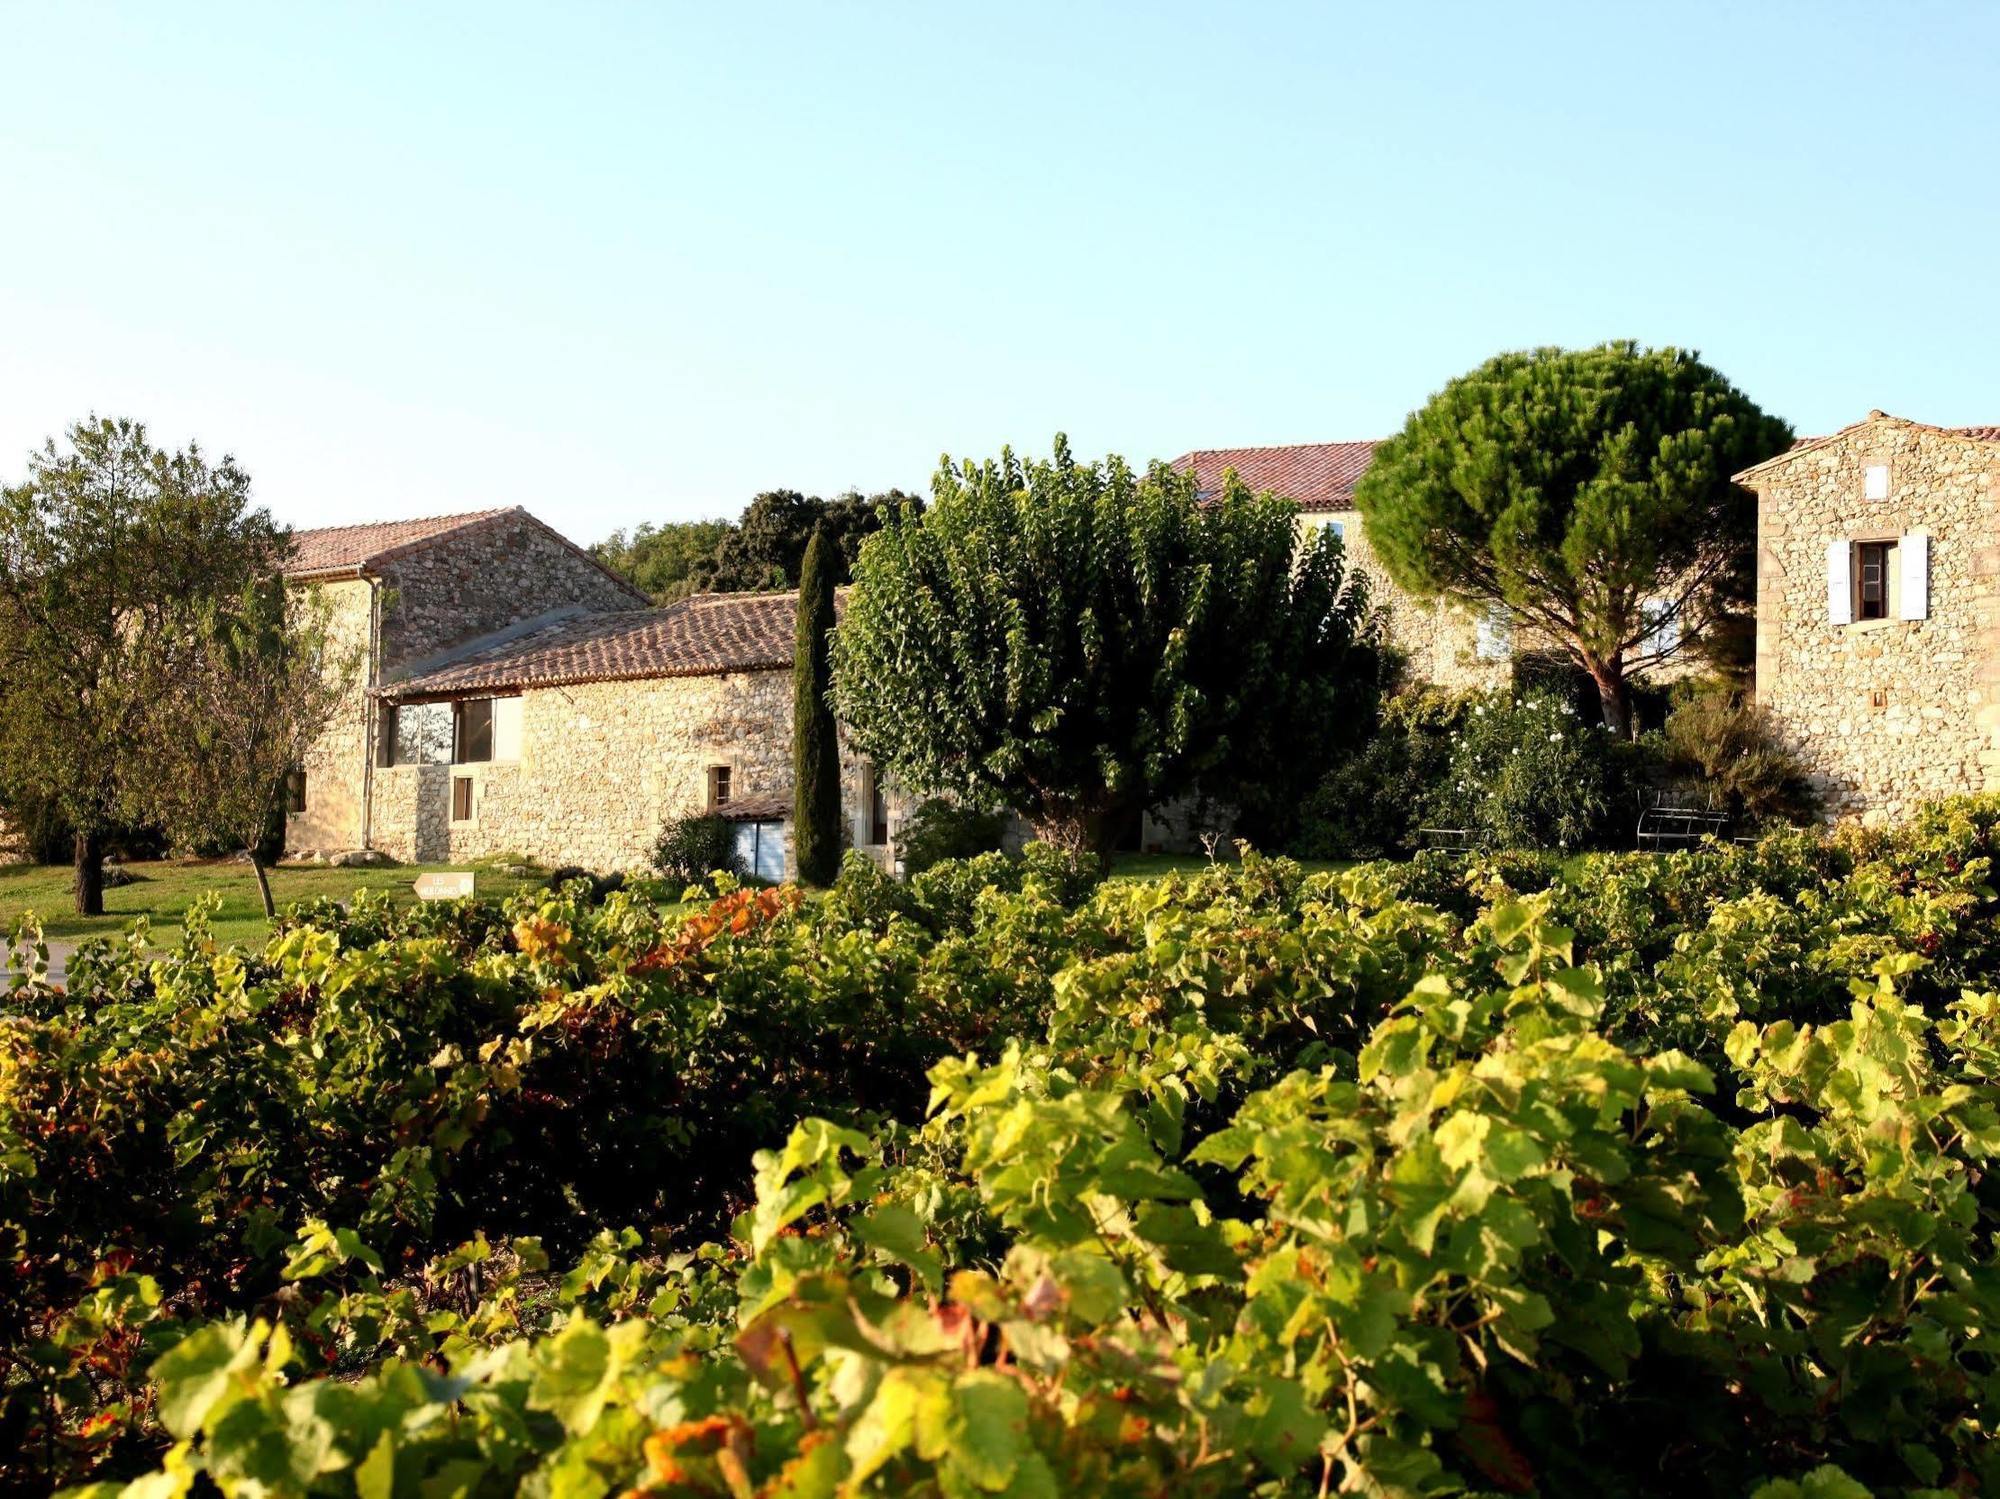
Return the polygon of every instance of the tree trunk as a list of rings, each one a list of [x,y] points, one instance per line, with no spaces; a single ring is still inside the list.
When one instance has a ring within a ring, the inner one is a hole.
[[[74,873],[73,892],[76,915],[99,916],[104,914],[103,893],[103,872],[104,840],[101,832],[75,833],[73,843]]]
[[[258,849],[254,846],[247,852],[258,887],[264,915],[268,919],[275,919],[276,912],[266,866]]]
[[[1029,819],[1038,839],[1079,859],[1092,859],[1100,870],[1108,868],[1112,850],[1122,825],[1117,808],[1081,803],[1064,803],[1043,808]]]
[[[1624,676],[1622,660],[1604,661],[1586,656],[1585,665],[1598,689],[1604,725],[1621,739],[1630,740],[1634,737],[1629,685]]]

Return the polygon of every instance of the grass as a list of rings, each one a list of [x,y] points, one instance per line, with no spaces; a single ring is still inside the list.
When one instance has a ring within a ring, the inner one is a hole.
[[[68,866],[16,866],[0,868],[0,931],[11,932],[21,917],[31,912],[41,919],[45,937],[66,942],[121,932],[135,917],[149,917],[157,940],[166,945],[178,939],[184,912],[197,897],[214,892],[223,900],[211,928],[218,940],[259,946],[269,933],[250,866],[228,861],[175,860],[132,863],[124,866],[139,877],[134,883],[104,891],[106,915],[89,919],[73,913],[72,872]],[[346,899],[362,888],[391,891],[413,902],[413,881],[425,871],[474,868],[478,894],[501,896],[541,882],[540,875],[510,875],[477,863],[469,865],[405,865],[377,868],[333,868],[309,865],[280,865],[269,873],[277,906],[321,896]]]

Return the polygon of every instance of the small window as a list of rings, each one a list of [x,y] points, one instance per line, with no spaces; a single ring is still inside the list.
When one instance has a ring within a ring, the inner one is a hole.
[[[1891,618],[1891,612],[1896,546],[1895,541],[1871,541],[1859,543],[1856,548],[1856,618],[1863,620]]]
[[[1864,492],[1866,500],[1875,501],[1884,501],[1889,498],[1890,482],[1890,473],[1889,466],[1885,464],[1870,464],[1865,467],[1864,476]]]
[[[886,796],[878,768],[871,763],[864,767],[864,788],[866,805],[867,831],[866,843],[870,846],[883,846],[889,842],[888,812]]]
[[[728,766],[711,766],[708,772],[708,806],[711,811],[723,808],[730,804],[732,793],[732,769]]]
[[[296,768],[287,776],[287,796],[286,805],[288,813],[301,814],[307,810],[307,780],[306,771],[302,768]]]
[[[474,782],[471,776],[453,776],[452,781],[452,799],[451,820],[455,823],[467,823],[473,821],[474,801]]]
[[[1345,522],[1340,520],[1327,521],[1326,527],[1337,539],[1341,540],[1344,547],[1345,537]]]

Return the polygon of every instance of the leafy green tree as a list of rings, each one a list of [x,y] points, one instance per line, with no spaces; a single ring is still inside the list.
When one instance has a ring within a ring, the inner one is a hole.
[[[74,829],[75,903],[78,914],[102,914],[102,863],[107,832],[148,816],[146,762],[160,747],[152,736],[165,732],[156,709],[198,650],[200,618],[217,599],[235,598],[250,580],[276,572],[287,538],[263,509],[249,509],[250,478],[228,456],[212,466],[195,445],[171,454],[153,446],[139,423],[93,417],[72,426],[62,448],[52,440],[30,458],[26,481],[0,492],[0,753],[14,791],[52,806]]]
[[[832,884],[840,862],[840,777],[836,723],[829,695],[831,684],[830,653],[835,620],[834,550],[824,529],[816,529],[804,554],[796,615],[793,736],[795,809],[794,842],[798,879],[804,884],[823,887]]]
[[[717,546],[733,527],[727,520],[715,519],[640,525],[629,533],[618,531],[591,549],[597,558],[662,604],[676,601],[702,589],[712,569]]]
[[[720,540],[703,586],[718,592],[798,587],[806,548],[816,530],[824,529],[834,551],[835,586],[846,584],[863,540],[880,527],[887,513],[916,501],[898,489],[867,497],[852,491],[829,501],[786,489],[756,495],[734,528]]]
[[[639,526],[629,534],[620,530],[591,549],[599,559],[664,604],[697,592],[783,590],[798,587],[807,546],[816,530],[825,530],[831,543],[835,587],[847,583],[863,540],[879,528],[887,511],[923,502],[897,489],[870,496],[851,491],[829,500],[787,489],[759,493],[735,522],[711,520]]]
[[[1621,341],[1583,350],[1543,349],[1502,354],[1450,383],[1381,446],[1356,492],[1371,544],[1396,583],[1421,596],[1444,595],[1507,611],[1517,624],[1551,637],[1596,683],[1605,724],[1622,735],[1633,732],[1628,676],[1682,651],[1737,636],[1755,530],[1754,501],[1729,475],[1786,448],[1793,434],[1692,353]]]
[[[271,576],[248,584],[236,600],[208,607],[182,667],[161,697],[142,774],[146,801],[168,832],[185,845],[217,844],[242,851],[251,866],[266,918],[276,914],[267,871],[274,831],[282,828],[287,787],[352,693],[361,659],[358,650],[337,648],[329,627],[329,603],[315,593],[290,594],[279,577]]]
[[[1364,717],[1374,672],[1364,587],[1346,576],[1338,540],[1324,533],[1300,550],[1296,506],[1270,495],[1254,496],[1232,475],[1212,503],[1198,500],[1193,477],[1156,464],[1140,475],[1119,458],[1081,465],[1059,436],[1052,460],[1022,462],[1009,450],[997,461],[941,466],[927,512],[897,511],[864,547],[835,645],[835,703],[857,748],[912,790],[1018,811],[1051,843],[1101,856],[1141,812],[1183,794],[1207,791],[1232,804],[1303,793],[1339,736],[1341,717]]]

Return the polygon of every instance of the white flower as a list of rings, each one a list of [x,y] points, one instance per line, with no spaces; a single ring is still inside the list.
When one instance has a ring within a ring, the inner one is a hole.
[[[1559,731],[1551,733],[1548,737],[1550,743],[1560,743],[1562,739],[1562,735]]]

